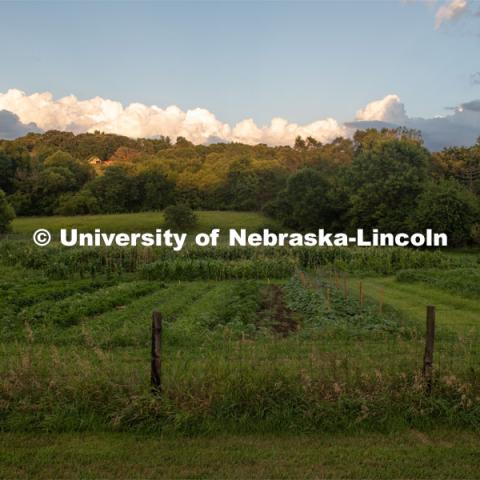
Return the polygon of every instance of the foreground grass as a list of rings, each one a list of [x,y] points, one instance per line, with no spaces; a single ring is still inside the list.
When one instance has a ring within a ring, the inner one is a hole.
[[[164,226],[164,217],[162,212],[140,212],[142,213],[74,216],[26,217],[17,218],[13,221],[12,228],[14,234],[31,235],[37,228],[45,228],[57,234],[61,228],[77,228],[82,231],[87,232],[99,228],[106,232],[149,232]],[[225,232],[230,228],[245,228],[250,231],[256,231],[272,221],[260,213],[250,212],[198,211],[198,224],[194,232],[204,232],[209,231],[213,228],[218,228]]]
[[[7,478],[245,478],[477,478],[480,470],[480,457],[478,453],[479,436],[469,432],[437,431],[426,433],[407,431],[390,435],[372,434],[353,435],[271,436],[229,436],[192,438],[139,436],[130,434],[4,434],[0,436],[0,477]]]

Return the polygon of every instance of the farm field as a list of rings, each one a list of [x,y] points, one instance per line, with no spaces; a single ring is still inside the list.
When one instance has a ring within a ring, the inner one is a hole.
[[[252,475],[284,477],[346,476],[353,477],[471,477],[478,467],[474,453],[480,425],[480,301],[472,281],[479,273],[479,255],[391,249],[337,249],[187,248],[177,254],[164,249],[118,248],[70,249],[54,245],[40,250],[28,241],[7,239],[0,243],[0,424],[3,445],[0,461],[0,476],[106,476],[116,476],[101,469],[104,456],[131,476],[152,477],[213,476],[238,478]],[[437,330],[432,393],[428,395],[422,375],[426,304],[437,306]],[[151,314],[156,309],[163,317],[162,392],[152,393],[150,385]],[[140,463],[116,454],[136,450],[142,450]],[[161,448],[163,464],[152,463],[149,451]],[[19,472],[18,467],[34,451],[33,460]],[[221,457],[217,451],[220,444],[229,446]],[[242,226],[240,217],[234,220],[237,229]],[[225,213],[224,226],[233,220]],[[79,453],[72,461],[72,449]]]

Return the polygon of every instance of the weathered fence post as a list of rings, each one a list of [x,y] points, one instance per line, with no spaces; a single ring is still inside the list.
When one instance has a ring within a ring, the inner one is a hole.
[[[348,299],[349,294],[348,285],[347,275],[345,272],[343,280],[344,298],[347,299]]]
[[[325,296],[327,309],[330,310],[331,305],[330,296],[330,289],[328,286],[325,291]]]
[[[162,335],[162,319],[161,315],[158,311],[154,311],[152,315],[151,349],[151,382],[152,392],[157,393],[161,392],[161,357]]]
[[[430,394],[432,389],[433,363],[434,342],[435,336],[435,306],[427,306],[426,317],[426,329],[425,348],[423,364],[423,375],[426,382],[427,393]]]

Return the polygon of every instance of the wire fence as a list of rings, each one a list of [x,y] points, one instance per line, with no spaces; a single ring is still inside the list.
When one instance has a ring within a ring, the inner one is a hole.
[[[237,368],[239,372],[248,369],[260,371],[277,370],[306,372],[311,376],[324,375],[349,381],[360,374],[416,374],[425,370],[426,330],[426,304],[419,301],[417,306],[403,306],[397,311],[405,316],[416,328],[407,336],[397,333],[381,333],[356,335],[352,325],[353,335],[341,336],[325,334],[321,331],[307,337],[302,335],[302,331],[293,332],[287,337],[272,335],[266,338],[226,337],[216,344],[208,341],[182,348],[169,338],[169,321],[164,324],[160,355],[162,371],[167,378],[177,376],[190,370],[200,372],[214,368],[231,372]],[[480,331],[476,312],[461,308],[461,301],[459,306],[441,304],[436,306],[435,331],[432,357],[434,374],[453,372],[461,374],[478,368],[480,357]],[[116,347],[110,349],[80,347],[72,353],[71,344],[63,352],[54,345],[16,345],[0,344],[0,360],[4,368],[21,361],[22,352],[29,352],[38,358],[68,357],[68,361],[72,368],[90,361],[92,368],[118,368],[137,372],[133,377],[147,381],[152,359],[149,352],[150,339],[149,325],[145,323],[144,343],[132,350]],[[400,301],[383,286],[371,285],[366,281],[335,272],[309,274],[300,271],[299,276],[304,286],[316,290],[323,298],[327,308],[335,308],[334,297],[352,302],[359,311],[370,308],[382,314]]]

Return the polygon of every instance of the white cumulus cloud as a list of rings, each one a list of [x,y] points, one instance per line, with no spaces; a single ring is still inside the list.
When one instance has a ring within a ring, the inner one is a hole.
[[[356,121],[381,121],[399,124],[403,124],[407,119],[405,108],[398,95],[393,94],[389,94],[382,99],[370,102],[366,107],[358,111],[356,115]]]
[[[118,102],[98,97],[82,101],[72,95],[56,100],[50,92],[28,94],[16,89],[12,89],[0,94],[0,111],[5,110],[0,117],[0,138],[14,138],[27,132],[54,129],[71,131],[75,133],[99,131],[124,135],[134,138],[168,136],[173,139],[181,135],[196,144],[206,144],[214,142],[239,142],[253,145],[260,143],[271,145],[293,145],[296,137],[313,137],[323,143],[329,142],[340,136],[351,137],[356,130],[368,128],[395,128],[401,126],[420,130],[428,148],[438,150],[446,146],[463,145],[473,145],[480,134],[480,99],[460,104],[449,115],[433,118],[414,118],[407,115],[405,106],[398,95],[390,94],[369,103],[357,112],[355,121],[343,124],[332,118],[323,119],[302,125],[280,118],[273,118],[268,125],[259,126],[249,117],[233,126],[218,120],[214,114],[206,109],[198,108],[183,111],[175,105],[164,108],[136,103],[125,106]]]
[[[175,106],[161,108],[155,105],[150,106],[139,103],[134,103],[124,106],[119,102],[97,97],[85,100],[80,100],[71,95],[56,100],[50,92],[36,93],[29,95],[17,89],[11,89],[4,93],[0,93],[0,108],[15,113],[23,123],[34,123],[44,130],[54,129],[71,131],[75,133],[99,131],[124,135],[135,138],[142,137],[168,136],[174,139],[180,135],[197,144],[208,143],[211,138],[226,141],[237,141],[249,144],[266,143],[272,145],[280,145],[293,144],[296,136],[312,136],[325,142],[346,134],[346,129],[335,120],[330,118],[303,125],[299,125],[280,118],[274,118],[267,126],[257,126],[252,119],[243,120],[233,127],[217,119],[214,114],[205,109],[199,108],[183,111]]]
[[[404,105],[397,95],[388,95],[382,99],[371,102],[363,109],[357,112],[356,120],[345,124],[350,130],[351,134],[358,129],[376,128],[374,129],[405,127],[420,131],[427,147],[434,151],[451,146],[469,146],[475,143],[480,134],[480,99],[466,102],[453,109],[453,113],[443,116],[439,116],[432,118],[421,118],[409,117],[406,113]]]
[[[457,18],[468,10],[468,0],[451,0],[437,10],[435,17],[435,28],[439,29],[443,23],[453,20]]]

